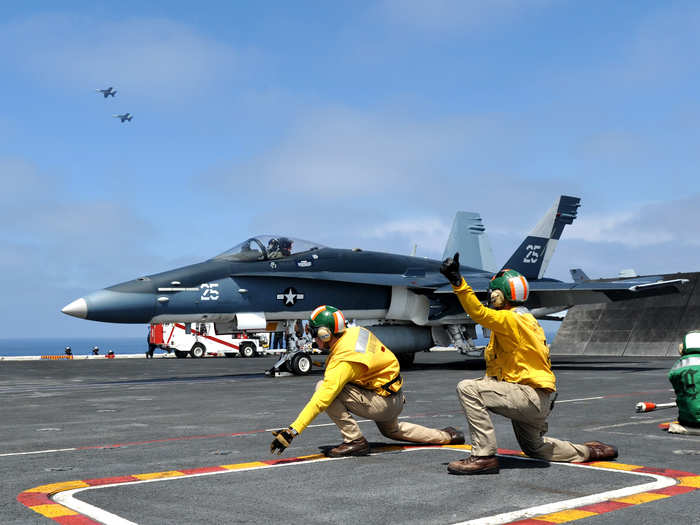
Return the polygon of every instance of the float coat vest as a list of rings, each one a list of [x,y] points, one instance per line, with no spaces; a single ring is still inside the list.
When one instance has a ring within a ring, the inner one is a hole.
[[[676,401],[679,413],[678,420],[680,424],[695,427],[700,427],[700,354],[692,354],[684,356],[674,364],[669,373],[668,377],[674,389],[676,396]]]
[[[331,369],[335,361],[358,363],[363,366],[363,373],[351,382],[364,389],[372,390],[385,397],[400,390],[402,382],[399,375],[400,371],[400,366],[396,357],[372,332],[362,327],[351,327],[346,329],[338,341],[333,345],[326,367]]]

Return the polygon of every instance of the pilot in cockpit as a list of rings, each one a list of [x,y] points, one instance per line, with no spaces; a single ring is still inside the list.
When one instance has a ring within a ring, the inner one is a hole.
[[[268,243],[267,249],[268,259],[275,259],[287,256],[291,254],[293,241],[291,239],[284,237],[278,238],[271,238]]]

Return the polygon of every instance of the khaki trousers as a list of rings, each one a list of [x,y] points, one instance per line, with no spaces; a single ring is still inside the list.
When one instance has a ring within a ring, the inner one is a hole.
[[[543,436],[548,428],[546,420],[551,410],[553,393],[525,385],[500,381],[486,376],[480,379],[461,381],[457,386],[457,392],[468,422],[471,436],[472,456],[487,456],[497,454],[497,444],[495,432],[488,410],[510,419],[517,439],[524,453],[531,457],[552,461],[569,462],[581,462],[588,459],[589,452],[586,446]]]
[[[450,443],[450,435],[444,431],[425,427],[411,423],[398,421],[398,417],[402,410],[405,400],[403,393],[399,392],[388,397],[382,397],[373,391],[361,388],[348,382],[325,411],[329,417],[338,427],[346,443],[364,437],[352,414],[374,421],[382,435],[395,440],[422,443],[443,444]],[[317,389],[322,382],[318,382]]]

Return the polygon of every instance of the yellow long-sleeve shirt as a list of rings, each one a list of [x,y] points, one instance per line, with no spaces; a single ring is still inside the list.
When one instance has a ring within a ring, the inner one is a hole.
[[[460,286],[453,286],[454,291],[467,314],[476,322],[491,331],[490,341],[484,353],[487,375],[508,382],[525,384],[537,388],[556,390],[556,380],[551,368],[549,353],[543,329],[531,314],[518,308],[512,309],[496,310],[483,306],[470,286],[463,279]]]
[[[383,395],[390,395],[381,388],[399,375],[400,369],[398,361],[392,352],[381,343],[369,330],[359,327],[353,327],[347,329],[332,347],[326,365],[323,382],[290,426],[300,433],[322,412],[330,405],[345,385],[350,382],[368,390],[374,390]],[[391,386],[392,391],[396,391],[402,384],[398,381]]]

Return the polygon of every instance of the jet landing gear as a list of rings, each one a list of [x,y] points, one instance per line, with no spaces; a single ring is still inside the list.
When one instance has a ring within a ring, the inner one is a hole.
[[[313,363],[311,356],[307,351],[301,350],[297,350],[283,354],[270,370],[266,371],[265,375],[272,377],[278,377],[284,375],[306,375],[310,373]]]

